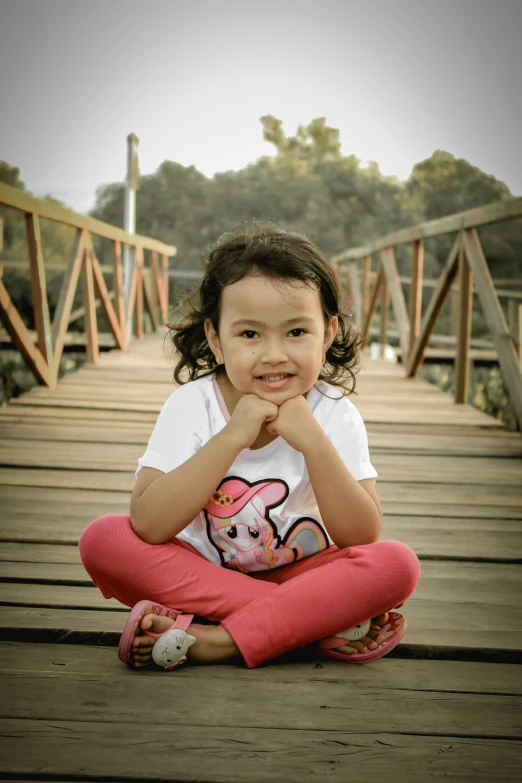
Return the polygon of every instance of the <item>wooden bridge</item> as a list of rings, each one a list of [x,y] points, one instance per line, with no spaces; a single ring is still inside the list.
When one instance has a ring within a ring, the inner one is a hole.
[[[522,438],[496,421],[413,376],[441,303],[460,262],[462,315],[457,345],[469,358],[470,271],[495,327],[492,333],[520,422],[518,347],[503,318],[494,289],[485,295],[484,265],[471,213],[452,217],[458,240],[422,326],[419,311],[412,303],[408,320],[393,260],[393,237],[376,246],[349,251],[339,262],[383,253],[374,279],[381,284],[361,298],[359,317],[368,327],[375,304],[387,286],[401,336],[404,365],[371,360],[366,348],[354,400],[366,423],[384,514],[384,537],[406,541],[422,559],[422,577],[417,591],[405,606],[409,628],[404,642],[389,656],[366,667],[312,659],[306,650],[251,671],[237,665],[189,666],[169,674],[157,671],[133,672],[119,662],[115,648],[129,609],[102,597],[80,564],[76,542],[90,520],[104,513],[127,513],[136,460],[142,454],[161,405],[172,390],[172,362],[164,355],[162,328],[143,336],[143,302],[159,326],[166,311],[166,264],[158,264],[158,256],[170,257],[174,250],[88,221],[86,217],[60,213],[78,231],[52,329],[46,308],[43,258],[39,248],[37,215],[54,207],[0,188],[0,199],[26,214],[35,290],[39,290],[36,344],[0,285],[0,307],[4,324],[44,383],[0,410],[0,595],[2,726],[0,750],[0,780],[58,781],[199,781],[227,783],[346,781],[363,776],[416,783],[443,776],[467,783],[471,780],[519,780],[521,763],[522,633],[520,602],[522,550]],[[74,303],[72,289],[82,274],[90,364],[57,383],[53,374]],[[121,265],[118,244],[134,245],[136,259],[132,305],[125,311],[121,294]],[[123,350],[97,353],[95,285],[116,343],[119,333]],[[114,289],[109,291],[91,234],[112,230]],[[421,283],[422,238],[431,226],[408,229],[414,247],[413,279]],[[501,205],[514,217],[522,215],[521,199]],[[466,355],[459,359],[460,395],[466,384]],[[131,320],[140,339],[128,343],[125,338]],[[350,271],[353,293],[360,283]]]

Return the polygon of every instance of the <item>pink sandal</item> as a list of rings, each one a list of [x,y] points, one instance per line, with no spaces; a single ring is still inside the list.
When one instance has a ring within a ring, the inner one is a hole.
[[[196,642],[196,638],[185,632],[193,620],[194,614],[183,614],[179,611],[165,607],[158,603],[143,599],[134,606],[126,623],[120,639],[118,653],[120,660],[132,668],[141,668],[132,666],[132,643],[139,630],[140,623],[148,608],[155,614],[161,616],[167,616],[174,621],[168,630],[160,634],[149,631],[141,632],[157,640],[151,653],[154,662],[166,670],[174,669],[187,661],[186,653],[189,647]]]
[[[388,611],[388,622],[383,627],[373,624],[368,620],[335,636],[322,640],[319,644],[317,650],[320,656],[337,659],[352,663],[365,663],[379,658],[385,655],[395,648],[404,635],[407,626],[405,616],[395,611]],[[367,633],[370,627],[378,631],[386,638],[376,649],[358,653],[348,654],[334,651],[338,647],[346,645],[347,641],[353,641],[363,638]]]

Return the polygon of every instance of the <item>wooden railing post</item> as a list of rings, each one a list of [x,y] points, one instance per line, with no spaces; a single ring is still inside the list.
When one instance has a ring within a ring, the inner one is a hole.
[[[157,293],[153,276],[154,274],[152,267],[152,259],[150,268],[146,267],[143,259],[142,271],[143,275],[143,293],[144,301],[147,307],[151,321],[153,330],[156,331],[158,328],[157,303]]]
[[[455,394],[455,402],[459,404],[467,404],[469,382],[470,362],[471,324],[473,296],[473,277],[466,259],[462,242],[459,248],[459,280],[460,284],[459,299],[459,310],[456,349],[455,372],[456,383]]]
[[[415,341],[412,349],[407,367],[407,377],[414,377],[424,358],[424,352],[434,325],[444,305],[457,272],[458,266],[458,254],[461,240],[459,235],[455,241],[450,253],[445,267],[440,277],[436,288],[425,315],[424,324],[418,338]]]
[[[370,304],[370,285],[371,263],[371,255],[366,255],[363,260],[363,280],[362,289],[363,311],[362,324],[367,316]]]
[[[514,341],[507,326],[482,249],[476,228],[463,231],[464,248],[468,262],[476,282],[476,287],[483,311],[494,341],[502,371],[510,399],[520,428],[522,429],[522,375],[520,371],[519,358],[515,352]]]
[[[420,332],[420,324],[422,305],[422,291],[424,252],[424,243],[422,239],[414,241],[412,247],[412,268],[409,307],[409,315],[410,331],[408,355],[408,360],[410,359],[415,341],[417,340]]]
[[[53,360],[52,338],[47,296],[45,271],[41,243],[40,224],[38,214],[26,214],[25,219],[30,261],[31,283],[35,325],[38,338],[37,344],[40,351],[47,364],[51,365]]]
[[[121,243],[118,239],[112,242],[112,255],[113,283],[115,298],[115,302],[116,314],[120,328],[123,350],[127,344],[126,331],[125,304],[123,286],[123,273],[122,260]]]
[[[38,380],[51,388],[55,388],[56,380],[56,375],[44,359],[38,348],[34,343],[30,333],[11,300],[6,289],[0,279],[0,319],[9,333],[15,346],[21,353]]]
[[[164,254],[162,256],[163,290],[162,315],[163,323],[166,323],[168,316],[168,307],[169,289],[168,266],[168,256]]]
[[[142,339],[144,334],[143,327],[143,287],[144,283],[143,260],[143,252],[142,248],[136,248],[135,255],[136,290],[135,335],[137,339]]]
[[[77,229],[67,269],[63,278],[52,324],[52,340],[54,355],[54,371],[57,377],[60,357],[62,353],[71,310],[85,251],[85,245],[87,232],[83,229]]]
[[[522,372],[522,304],[519,303],[518,308],[518,345],[519,365]]]
[[[392,304],[399,335],[400,344],[403,361],[407,361],[409,346],[409,326],[408,319],[404,297],[396,266],[393,248],[389,247],[383,250],[381,263],[384,270],[384,274]]]
[[[515,343],[518,354],[520,358],[520,364],[522,369],[522,347],[521,342],[522,324],[521,320],[522,306],[519,301],[513,298],[509,298],[507,302],[508,314],[508,324]]]
[[[150,256],[151,277],[152,289],[152,296],[155,309],[157,313],[158,307],[161,312],[161,294],[159,285],[158,274],[159,271],[157,255],[157,251],[152,250]]]
[[[390,300],[390,293],[389,286],[385,277],[382,287],[380,303],[380,330],[379,341],[381,345],[387,345],[387,323]]]
[[[91,243],[89,250],[89,255],[91,262],[94,281],[100,297],[100,301],[107,321],[109,325],[118,347],[122,351],[125,347],[124,336],[124,329],[120,325],[118,319],[111,302],[111,297],[107,289],[102,270],[94,253],[94,249]]]
[[[362,330],[363,318],[363,306],[358,275],[357,272],[357,261],[353,260],[348,262],[348,275],[351,298],[352,300],[355,312],[355,322],[358,330]]]
[[[363,337],[362,348],[366,347],[369,343],[371,322],[377,306],[378,300],[384,284],[384,273],[382,265],[379,265],[377,275],[367,313],[365,317],[362,331]]]
[[[92,248],[86,249],[83,267],[83,288],[85,315],[85,321],[87,340],[87,356],[89,364],[97,364],[99,357],[98,334],[97,329],[94,289],[93,271],[92,264]]]

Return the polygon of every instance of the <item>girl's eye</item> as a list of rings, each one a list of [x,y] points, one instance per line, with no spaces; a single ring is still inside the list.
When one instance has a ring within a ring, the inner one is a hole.
[[[296,337],[298,336],[302,336],[300,334],[296,335],[292,333],[296,332],[305,333],[305,330],[301,328],[296,328],[294,329],[289,333]]]
[[[249,340],[251,335],[255,335],[258,333],[252,330],[246,330],[240,335],[243,336],[247,336],[247,340],[248,338]]]

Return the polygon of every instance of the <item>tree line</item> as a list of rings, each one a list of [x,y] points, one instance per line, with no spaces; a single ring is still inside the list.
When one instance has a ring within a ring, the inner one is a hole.
[[[316,118],[307,125],[299,125],[294,136],[285,136],[281,120],[269,115],[260,118],[264,139],[273,145],[275,154],[263,156],[240,170],[220,172],[208,177],[194,167],[166,160],[152,174],[139,176],[136,232],[178,246],[175,264],[182,269],[200,270],[209,251],[222,234],[268,221],[286,230],[304,233],[330,257],[350,247],[364,245],[387,233],[456,212],[513,197],[507,185],[453,154],[439,150],[414,166],[408,180],[383,175],[375,161],[364,167],[355,155],[342,155],[339,130],[326,125],[326,118]],[[478,229],[493,277],[516,277],[522,254],[521,220]],[[51,221],[42,221],[42,239],[45,262],[55,269],[48,274],[50,307],[52,312],[66,259],[73,239],[73,230]],[[120,181],[99,187],[91,216],[123,228],[124,185]],[[4,223],[4,247],[0,260],[27,259],[23,216],[0,206],[0,216]],[[445,236],[425,241],[425,277],[438,277],[454,238]],[[13,297],[29,319],[30,289],[27,277],[6,266],[4,277],[15,289]],[[24,189],[18,168],[0,160],[0,180]],[[407,247],[397,249],[399,272],[410,274],[410,251]]]
[[[294,136],[285,136],[280,119],[267,115],[260,119],[264,139],[274,146],[274,155],[262,157],[238,171],[225,171],[208,178],[193,166],[184,166],[172,161],[164,161],[154,173],[140,177],[137,199],[137,232],[177,245],[179,264],[188,269],[200,269],[209,250],[224,232],[238,230],[263,220],[271,221],[286,230],[304,233],[329,257],[350,247],[365,245],[389,232],[463,210],[513,198],[507,185],[463,159],[457,159],[450,153],[438,150],[429,158],[416,164],[406,182],[381,173],[375,161],[364,167],[355,155],[342,156],[339,130],[326,126],[326,118],[316,118],[305,126],[299,126]],[[509,276],[514,260],[522,258],[522,233],[519,226],[508,224],[480,230],[493,275]],[[123,183],[113,183],[99,188],[92,214],[99,219],[123,226]],[[437,277],[452,243],[451,237],[427,241],[425,267],[427,275]]]

